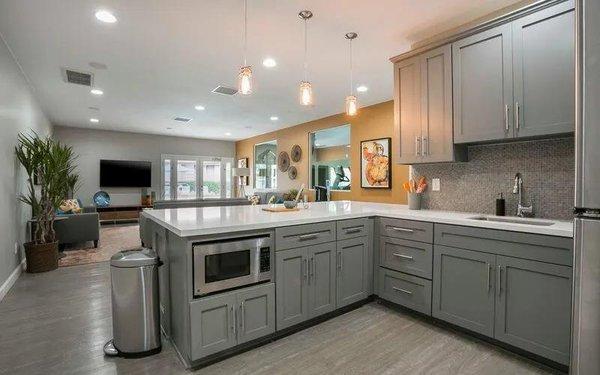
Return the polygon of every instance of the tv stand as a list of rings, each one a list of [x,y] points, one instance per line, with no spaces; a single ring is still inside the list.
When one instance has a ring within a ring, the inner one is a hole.
[[[139,222],[139,216],[141,212],[144,208],[152,208],[152,205],[114,205],[116,206],[97,207],[97,211],[99,214],[99,220],[101,224],[106,224],[131,223]]]

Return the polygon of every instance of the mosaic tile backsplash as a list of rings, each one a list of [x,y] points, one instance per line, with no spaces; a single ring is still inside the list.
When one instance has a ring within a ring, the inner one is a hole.
[[[518,195],[512,193],[515,173],[520,172],[523,179],[524,204],[533,201],[535,216],[541,218],[571,220],[574,195],[574,158],[575,150],[573,137],[557,139],[493,145],[483,145],[469,146],[469,162],[461,163],[446,163],[412,166],[414,175],[418,176],[422,175],[426,176],[431,185],[431,178],[440,178],[441,191],[433,192],[429,187],[422,200],[422,208],[427,209],[447,210],[488,214],[495,214],[495,200],[502,192],[506,200],[506,216],[512,216],[516,214]]]

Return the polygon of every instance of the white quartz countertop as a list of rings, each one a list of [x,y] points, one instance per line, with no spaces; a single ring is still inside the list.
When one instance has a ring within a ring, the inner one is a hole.
[[[552,224],[545,226],[475,220],[469,218],[486,215],[473,213],[427,210],[409,210],[406,205],[350,201],[310,202],[309,208],[296,211],[271,213],[261,210],[267,205],[163,209],[144,210],[143,215],[181,237],[206,235],[265,229],[326,221],[376,216],[485,228],[510,231],[566,237],[573,237],[573,224],[569,221],[560,221],[536,219],[538,221],[545,221]]]

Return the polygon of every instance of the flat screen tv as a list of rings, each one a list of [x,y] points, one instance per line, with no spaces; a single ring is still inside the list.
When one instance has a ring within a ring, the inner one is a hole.
[[[101,160],[100,161],[100,187],[151,187],[151,162],[145,161],[102,160]]]

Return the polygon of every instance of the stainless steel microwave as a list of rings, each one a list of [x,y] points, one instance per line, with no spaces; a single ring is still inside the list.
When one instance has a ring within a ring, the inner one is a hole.
[[[261,235],[194,244],[193,249],[193,268],[194,296],[201,296],[240,287],[272,280],[274,273],[272,272],[274,259],[272,241],[270,235]]]

